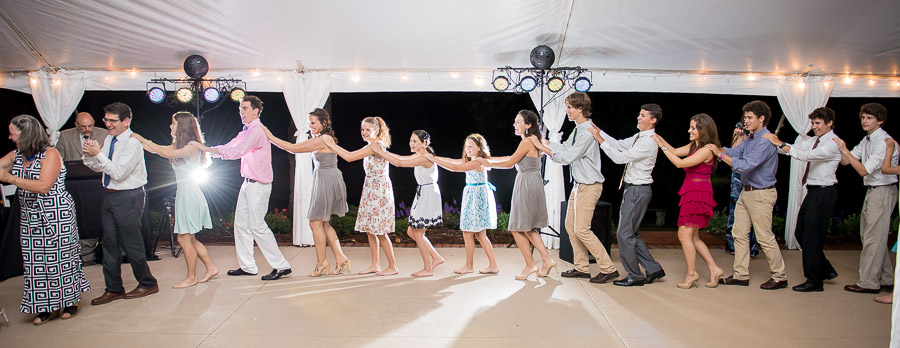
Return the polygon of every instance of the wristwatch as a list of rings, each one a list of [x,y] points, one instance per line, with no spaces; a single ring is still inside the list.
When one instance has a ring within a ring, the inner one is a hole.
[[[789,145],[789,144],[785,142],[783,142],[777,147],[780,149],[785,149],[783,148]]]
[[[659,148],[664,152],[668,150],[668,147],[664,145]]]

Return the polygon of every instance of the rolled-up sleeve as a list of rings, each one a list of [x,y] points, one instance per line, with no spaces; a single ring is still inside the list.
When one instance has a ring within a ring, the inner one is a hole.
[[[569,164],[584,156],[589,146],[593,145],[596,146],[596,141],[588,133],[587,136],[582,136],[576,137],[575,142],[572,146],[567,146],[560,144],[551,144],[550,148],[552,151],[551,159],[555,162],[563,164]]]
[[[115,180],[121,180],[134,172],[137,167],[143,163],[143,149],[139,141],[133,138],[129,138],[124,141],[117,143],[114,151],[117,158],[126,158],[124,162],[120,161],[119,163],[114,162],[107,157],[102,151],[93,157],[92,165],[87,166],[98,169],[110,177]],[[86,159],[85,164],[90,163]]]

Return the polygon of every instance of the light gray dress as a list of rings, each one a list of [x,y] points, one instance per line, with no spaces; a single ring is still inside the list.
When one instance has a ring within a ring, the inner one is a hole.
[[[540,173],[540,157],[534,157],[524,156],[516,165],[517,173],[512,194],[511,207],[508,228],[509,231],[525,232],[541,228],[548,226],[548,217],[546,207],[546,202],[543,182]]]
[[[312,190],[309,209],[307,214],[309,220],[329,221],[332,215],[344,216],[348,211],[346,195],[346,188],[341,172],[337,167],[337,154],[333,153],[315,153],[314,160],[315,168],[314,173]]]

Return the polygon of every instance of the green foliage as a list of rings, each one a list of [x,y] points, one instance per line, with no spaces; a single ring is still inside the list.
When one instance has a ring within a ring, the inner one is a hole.
[[[396,236],[407,237],[409,237],[407,233],[408,225],[408,218],[400,218],[395,220],[395,232]]]
[[[270,229],[276,234],[285,234],[292,233],[292,223],[291,219],[287,214],[286,208],[281,210],[275,209],[270,213],[266,214],[265,220]]]
[[[828,234],[838,236],[849,237],[854,236],[859,234],[860,220],[860,214],[852,214],[843,219],[837,218],[832,219],[829,228]]]
[[[443,227],[452,230],[459,230],[459,214],[453,214],[445,210],[443,213]]]
[[[498,212],[498,230],[502,230],[503,231],[508,230],[509,218],[509,213],[503,212]]]
[[[710,220],[705,230],[708,233],[716,235],[724,235],[727,231],[728,213],[727,215],[726,209],[721,211],[716,211]]]
[[[346,215],[342,217],[334,216],[331,217],[330,224],[335,231],[339,238],[344,237],[354,232],[356,220],[355,216]]]
[[[785,219],[781,217],[777,216],[773,216],[773,220],[772,221],[773,225],[772,227],[773,233],[777,236],[783,236],[785,232]]]

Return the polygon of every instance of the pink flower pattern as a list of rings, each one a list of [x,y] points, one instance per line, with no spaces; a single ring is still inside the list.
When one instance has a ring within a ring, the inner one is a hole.
[[[364,167],[366,174],[356,220],[355,231],[377,235],[382,235],[394,232],[395,228],[395,213],[393,189],[388,173],[389,162],[382,158],[374,156],[366,156],[364,160]]]

